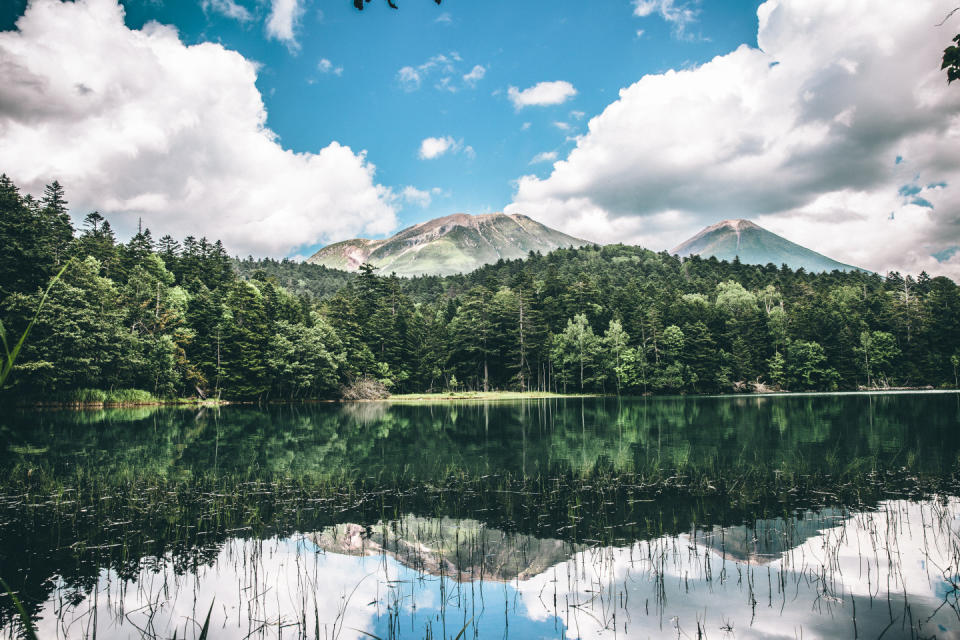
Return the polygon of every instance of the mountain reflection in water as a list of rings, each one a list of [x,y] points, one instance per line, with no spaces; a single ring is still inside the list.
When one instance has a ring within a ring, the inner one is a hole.
[[[263,540],[230,539],[210,563],[183,570],[170,558],[144,559],[137,574],[123,578],[105,569],[92,593],[83,594],[60,586],[41,610],[39,637],[94,637],[105,639],[136,637],[193,637],[212,603],[212,638],[339,638],[456,637],[498,638],[735,637],[739,638],[960,637],[956,585],[960,502],[934,501],[885,501],[877,510],[852,513],[808,514],[780,530],[804,531],[793,546],[758,563],[756,554],[740,552],[751,545],[758,527],[665,536],[624,547],[576,548],[553,540],[543,541],[486,530],[474,522],[439,521],[410,517],[381,525],[394,542],[376,542],[377,534],[356,525],[340,525],[324,532]],[[457,539],[469,550],[473,541],[499,540],[489,555],[461,553]],[[527,560],[513,559],[511,568],[498,570],[490,558],[508,558],[508,547]],[[346,545],[356,554],[336,553],[323,547]],[[489,578],[481,576],[480,564],[489,564]]]

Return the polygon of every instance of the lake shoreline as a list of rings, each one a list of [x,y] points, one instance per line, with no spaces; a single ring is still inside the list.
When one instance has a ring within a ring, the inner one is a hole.
[[[181,406],[216,407],[233,404],[254,404],[249,402],[223,400],[179,399],[177,400],[159,400],[139,402],[110,402],[88,401],[83,402],[65,401],[42,401],[14,404],[17,409],[75,409],[79,410],[94,409],[151,407],[160,406]]]
[[[491,392],[456,392],[434,393],[396,394],[383,399],[371,400],[359,400],[363,402],[381,402],[418,403],[422,402],[476,400],[497,401],[536,399],[560,399],[583,398],[616,397],[616,394],[568,394],[548,392],[521,392],[493,391]]]
[[[882,395],[926,393],[936,394],[945,393],[960,393],[960,389],[937,389],[929,387],[894,387],[870,389],[866,388],[841,391],[795,391],[736,392],[721,394],[657,394],[625,395],[592,393],[588,394],[569,394],[545,392],[464,392],[397,394],[385,398],[352,400],[330,399],[269,400],[261,402],[252,400],[183,399],[134,402],[72,402],[42,401],[14,404],[17,409],[48,409],[79,410],[150,407],[194,407],[203,408],[242,405],[337,404],[373,403],[424,404],[457,401],[499,401],[636,397],[651,398],[674,397],[697,398],[760,397],[810,397],[830,395]]]

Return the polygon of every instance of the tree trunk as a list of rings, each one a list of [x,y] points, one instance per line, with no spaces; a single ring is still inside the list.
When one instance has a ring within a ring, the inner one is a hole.
[[[523,301],[522,290],[521,288],[519,299],[519,326],[520,348],[520,369],[519,373],[521,393],[526,390],[525,385],[524,373],[525,369],[525,355],[523,315]]]

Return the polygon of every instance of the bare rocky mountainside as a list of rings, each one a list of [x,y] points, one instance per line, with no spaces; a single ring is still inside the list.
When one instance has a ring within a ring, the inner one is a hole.
[[[493,213],[479,215],[455,214],[435,219],[409,227],[390,237],[382,240],[356,239],[342,241],[322,248],[309,258],[306,262],[351,271],[366,261],[377,266],[382,274],[396,273],[401,276],[430,275],[446,275],[469,272],[485,264],[494,263],[501,259],[513,259],[525,257],[531,251],[548,252],[561,247],[582,246],[592,243],[568,235],[539,223],[524,215]]]
[[[683,256],[698,255],[704,258],[714,256],[719,260],[733,261],[738,256],[741,263],[765,265],[771,263],[778,266],[786,264],[793,269],[803,268],[809,272],[840,271],[863,271],[857,267],[841,263],[771,232],[748,220],[726,220],[705,228],[694,236],[671,250],[672,254]]]

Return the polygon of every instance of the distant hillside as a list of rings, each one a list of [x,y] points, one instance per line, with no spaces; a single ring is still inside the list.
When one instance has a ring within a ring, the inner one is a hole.
[[[402,276],[427,275],[447,275],[469,272],[485,264],[495,263],[500,259],[524,258],[530,251],[548,252],[558,248],[591,244],[587,241],[570,236],[539,223],[524,215],[494,213],[478,215],[456,214],[435,219],[409,227],[389,238],[381,240],[355,239],[339,242],[323,248],[307,259],[308,263],[352,271],[365,262],[378,266],[382,275],[394,272]]]
[[[706,258],[713,256],[720,260],[732,261],[738,256],[741,263],[765,265],[771,263],[778,266],[786,264],[793,269],[803,268],[809,272],[818,272],[838,270],[845,271],[864,270],[842,263],[790,241],[747,220],[726,220],[705,228],[693,237],[672,249],[671,253],[682,256],[697,255]]]

